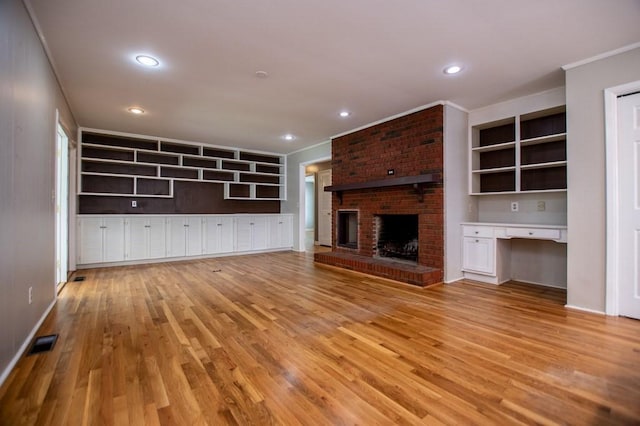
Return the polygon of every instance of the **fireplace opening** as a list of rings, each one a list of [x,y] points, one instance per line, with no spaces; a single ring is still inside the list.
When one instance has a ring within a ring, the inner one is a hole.
[[[358,215],[357,211],[338,211],[337,224],[337,246],[355,249],[358,249]]]
[[[418,215],[377,215],[375,218],[377,240],[375,246],[377,257],[408,261],[416,264],[418,260]]]

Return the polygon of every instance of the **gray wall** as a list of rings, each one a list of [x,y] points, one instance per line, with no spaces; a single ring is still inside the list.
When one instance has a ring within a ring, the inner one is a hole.
[[[294,213],[293,236],[294,245],[293,249],[299,251],[304,251],[305,224],[300,219],[304,211],[304,202],[301,201],[304,197],[304,186],[301,181],[304,179],[304,170],[301,170],[301,165],[309,164],[318,161],[330,159],[331,155],[331,141],[327,141],[309,148],[292,153],[287,156],[287,200],[282,202],[281,209],[281,213]]]
[[[55,299],[55,232],[52,194],[55,188],[55,152],[56,107],[60,110],[64,128],[75,133],[75,123],[63,98],[49,63],[23,3],[18,0],[1,0],[0,6],[0,124],[0,232],[0,381],[4,379],[12,361],[34,328]],[[33,286],[33,303],[28,305],[28,289]]]
[[[567,221],[567,196],[565,192],[549,193],[543,193],[525,194],[527,193],[496,195],[485,195],[478,197],[478,222],[506,223],[514,223],[554,225],[566,225]],[[511,202],[517,201],[519,205],[518,212],[511,212]],[[545,205],[544,211],[538,211],[538,202],[543,201]]]
[[[567,305],[604,312],[605,308],[605,270],[606,227],[605,216],[606,205],[605,182],[605,156],[604,89],[640,79],[640,48],[566,70],[567,131],[568,183],[568,193],[567,206],[568,224]]]

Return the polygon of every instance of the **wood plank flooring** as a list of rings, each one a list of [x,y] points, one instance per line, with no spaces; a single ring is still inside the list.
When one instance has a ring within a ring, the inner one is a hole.
[[[0,391],[0,425],[78,425],[82,424],[145,425],[255,425],[518,424],[640,424],[640,321],[602,316],[564,309],[564,291],[511,283],[499,287],[467,282],[424,289],[314,264],[311,257],[292,252],[80,271],[86,281],[68,283],[39,334],[60,333],[54,351],[22,358]]]

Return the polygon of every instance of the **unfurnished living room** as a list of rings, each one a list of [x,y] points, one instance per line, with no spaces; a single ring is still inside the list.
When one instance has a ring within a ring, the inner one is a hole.
[[[274,1],[167,0],[0,0],[0,425],[118,425],[440,425],[529,424],[640,425],[640,227],[640,2],[636,0],[445,1],[431,0]]]

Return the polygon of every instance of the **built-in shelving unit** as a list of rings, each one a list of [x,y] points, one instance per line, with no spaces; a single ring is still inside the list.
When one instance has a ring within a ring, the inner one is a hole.
[[[474,195],[508,193],[566,191],[566,128],[565,107],[561,106],[476,125],[471,128],[471,168],[470,193]]]
[[[286,195],[286,159],[285,155],[171,140],[82,128],[80,132],[79,173],[79,195],[124,196],[167,198],[174,197],[174,181],[194,181],[224,184],[224,199],[257,200],[284,200]]]

